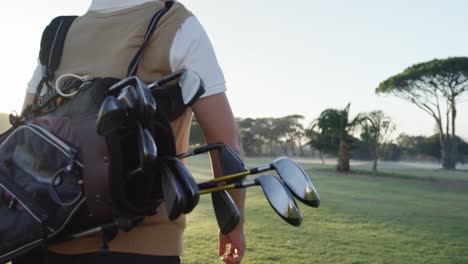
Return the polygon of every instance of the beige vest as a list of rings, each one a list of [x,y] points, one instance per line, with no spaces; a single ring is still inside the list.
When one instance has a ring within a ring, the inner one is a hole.
[[[63,55],[59,68],[56,72],[56,77],[66,73],[70,73],[95,77],[112,77],[121,79],[126,77],[128,65],[142,43],[148,25],[153,15],[164,6],[157,1],[153,1],[142,5],[119,11],[108,13],[89,12],[75,20],[69,31],[65,43]],[[182,237],[185,226],[185,215],[174,221],[169,221],[164,206],[160,206],[160,212],[155,216],[146,218],[144,223],[127,233],[120,231],[116,238],[109,245],[110,251],[136,253],[151,255],[180,255],[182,248]],[[177,31],[185,20],[192,15],[182,4],[177,3],[161,19],[144,52],[137,75],[146,82],[154,81],[171,72],[170,61],[170,51],[173,40]],[[58,253],[69,254],[75,254],[99,251],[103,239],[99,236],[95,236],[51,246],[50,250]],[[176,139],[177,153],[187,152],[190,123],[192,114],[191,110],[187,110],[185,114],[177,120],[171,123]]]

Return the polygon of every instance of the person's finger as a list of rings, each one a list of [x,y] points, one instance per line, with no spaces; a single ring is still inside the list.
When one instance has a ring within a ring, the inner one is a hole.
[[[234,260],[240,262],[242,259],[244,255],[245,251],[245,249],[242,249],[236,248],[235,253],[233,256],[234,256]]]
[[[236,249],[235,244],[234,246],[231,242],[229,253],[229,255],[233,256],[234,255],[235,255],[237,250]]]
[[[231,255],[236,256],[240,256],[242,258],[244,256],[245,250],[245,244],[243,244],[241,243],[240,245],[234,244],[231,246],[231,250],[230,251]]]
[[[243,256],[236,253],[232,254],[226,254],[222,259],[225,263],[230,264],[236,264],[241,262]]]
[[[225,263],[229,264],[233,263],[233,257],[235,253],[235,248],[233,244],[231,243],[230,242],[229,247],[230,247],[228,252],[225,253],[221,258]]]
[[[219,243],[218,254],[219,256],[223,256],[226,250],[226,245],[228,241],[226,237],[222,235],[220,235],[219,238]]]

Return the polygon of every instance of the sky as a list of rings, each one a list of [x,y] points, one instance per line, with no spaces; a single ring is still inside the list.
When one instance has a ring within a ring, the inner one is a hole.
[[[439,58],[468,55],[468,37],[466,33],[468,1],[458,0],[385,0],[326,0],[307,0],[285,1],[268,0],[240,1],[187,0],[182,1],[198,18],[209,35],[226,78],[230,103],[236,117],[279,117],[291,114],[305,115],[304,125],[308,124],[326,108],[343,108],[351,101],[351,115],[380,109],[395,122],[397,130],[394,134],[429,135],[434,133],[435,124],[432,118],[412,104],[392,96],[377,96],[374,91],[380,82],[413,64]],[[61,1],[57,0],[40,1],[24,0],[3,2],[0,30],[2,37],[0,44],[1,70],[3,77],[0,100],[0,112],[19,111],[21,106],[27,84],[35,67],[42,31],[52,18],[59,15],[83,14],[90,5],[90,0]],[[457,134],[468,140],[468,99],[458,105]]]

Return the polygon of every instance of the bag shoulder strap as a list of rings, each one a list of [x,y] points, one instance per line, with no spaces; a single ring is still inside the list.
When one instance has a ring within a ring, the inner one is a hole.
[[[59,67],[62,56],[65,40],[69,29],[74,21],[79,16],[60,16],[53,19],[50,23],[44,30],[42,36],[40,45],[39,60],[42,67],[42,77],[37,87],[32,106],[35,105],[42,89],[43,85],[54,78],[54,74],[57,68]]]
[[[44,67],[43,76],[50,80],[54,78],[54,73],[57,69],[59,67],[62,56],[65,40],[69,29],[77,16],[60,16],[53,19],[50,23],[45,29],[42,36],[41,40],[39,56],[40,62],[43,67]]]
[[[143,42],[136,54],[131,61],[128,67],[127,71],[127,75],[128,77],[137,75],[138,68],[143,54],[144,49],[146,46],[151,36],[154,32],[159,21],[170,9],[173,5],[175,1],[168,1],[166,2],[165,3],[165,7],[156,13],[152,18],[149,24],[146,32],[144,38]]]

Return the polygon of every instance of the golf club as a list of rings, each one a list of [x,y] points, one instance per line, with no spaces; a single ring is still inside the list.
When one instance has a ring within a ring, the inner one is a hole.
[[[195,72],[188,70],[179,70],[164,77],[152,83],[147,86],[149,90],[153,93],[157,93],[158,89],[159,88],[169,83],[178,79],[177,83],[180,88],[183,101],[185,106],[190,106],[205,92],[204,85],[201,79]],[[156,96],[158,94],[153,94]]]
[[[138,130],[140,142],[140,149],[141,159],[143,162],[143,168],[147,168],[148,166],[153,164],[156,160],[157,156],[157,149],[156,144],[150,132],[147,128],[143,128],[140,123],[139,125],[138,123]]]
[[[261,173],[271,170],[275,170],[279,176],[297,199],[309,206],[317,208],[320,204],[320,198],[312,182],[304,170],[295,162],[287,158],[278,158],[272,163],[247,170],[243,170],[236,173],[226,173],[223,171],[224,176],[215,178],[206,182],[199,183],[199,188],[210,187],[215,186],[216,183],[221,182],[226,182],[228,183],[233,180],[237,180],[249,175]],[[185,158],[212,150],[225,148],[230,149],[222,143],[217,143],[215,144],[211,144],[194,149],[178,156],[180,158]],[[234,151],[230,151],[229,155],[237,156]]]
[[[201,79],[197,74],[192,71],[190,71],[186,70],[182,75],[178,83],[181,89],[184,102],[185,105],[187,106],[191,105],[205,92],[204,85]]]
[[[187,201],[187,197],[179,181],[176,177],[173,172],[166,163],[162,162],[161,184],[161,188],[164,200],[165,205],[168,215],[169,220],[174,220],[178,218],[182,214],[186,207]]]
[[[236,227],[240,220],[240,212],[236,205],[227,191],[222,192],[216,192],[211,194],[213,207],[215,211],[216,216],[220,229],[223,234],[228,234]],[[221,145],[217,150],[217,157],[222,170],[223,175],[227,174],[236,173],[245,170],[245,165],[241,159],[230,148],[225,145]]]
[[[213,186],[213,183],[225,182],[229,183],[230,181],[239,179],[249,175],[257,174],[272,170],[276,170],[277,174],[291,191],[295,197],[305,204],[309,206],[317,208],[320,204],[320,198],[311,180],[302,168],[295,162],[287,158],[278,158],[272,163],[247,170],[242,172],[215,178],[206,182],[199,183],[199,188],[206,186]]]
[[[199,190],[197,185],[191,174],[185,166],[177,158],[171,158],[167,157],[169,158],[164,158],[163,162],[167,164],[169,169],[171,170],[175,178],[180,184],[187,198],[186,206],[183,211],[184,215],[190,213],[198,203],[200,194],[199,195]]]
[[[135,85],[134,87],[136,94],[137,107],[138,111],[137,116],[144,127],[146,127],[146,125],[151,119],[157,108],[155,99],[148,88],[145,83],[138,78],[135,77]]]
[[[137,127],[138,153],[139,157],[137,167],[129,172],[128,171],[127,178],[129,180],[135,176],[151,167],[156,161],[158,153],[156,144],[148,129],[142,127],[140,123],[136,122]]]
[[[227,191],[215,192],[211,193],[213,206],[217,220],[221,233],[228,234],[236,227],[240,220],[240,214],[239,210]],[[189,152],[193,155],[204,153],[211,150],[217,150],[219,160],[223,174],[230,174],[245,170],[245,166],[241,159],[229,148],[225,145],[216,143],[217,144],[211,144],[190,150]],[[179,160],[190,155],[188,153],[178,156]]]
[[[182,89],[182,95],[184,103],[186,106],[190,105],[197,99],[205,92],[203,83],[201,79],[195,72],[188,70],[182,69],[167,75],[158,80],[146,85],[141,80],[134,76],[124,79],[111,86],[107,91],[115,95],[121,91],[121,90],[130,85],[136,88],[141,87],[147,88],[151,92],[158,90],[158,88],[162,87],[178,79],[177,83]],[[153,104],[149,100],[147,105],[151,110]]]
[[[229,234],[237,226],[240,221],[240,212],[238,208],[232,198],[227,191],[223,191],[215,192],[211,193],[212,198],[212,202],[215,214],[219,229],[222,234]]]
[[[134,109],[137,103],[136,93],[133,87],[134,86],[129,85],[122,89],[122,90],[117,97],[118,101],[122,103],[127,109],[127,110],[132,109]]]
[[[114,97],[109,95],[104,101],[101,106],[98,115],[96,123],[97,133],[100,135],[105,136],[120,128],[124,123],[127,116],[127,112],[123,104]]]
[[[252,186],[260,185],[268,201],[277,214],[287,222],[292,225],[299,226],[302,220],[302,215],[291,194],[285,186],[273,175],[263,175],[252,180],[245,180],[227,185],[217,187],[200,189],[200,194],[204,194],[227,190],[231,189],[244,188]]]
[[[146,123],[151,117],[153,115],[157,108],[156,102],[148,87],[142,80],[135,76],[133,76],[122,80],[111,86],[108,90],[109,93],[117,97],[123,101],[126,100],[126,106],[130,109],[134,108],[137,113],[135,115],[140,121],[144,127],[146,127]]]
[[[182,69],[180,70],[179,70],[164,76],[158,80],[148,85],[148,89],[152,90],[158,87],[161,87],[181,77],[182,75],[186,70]]]

